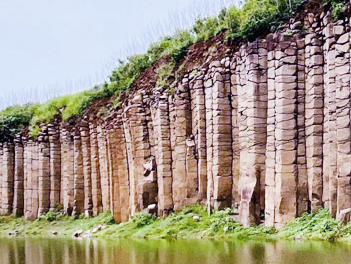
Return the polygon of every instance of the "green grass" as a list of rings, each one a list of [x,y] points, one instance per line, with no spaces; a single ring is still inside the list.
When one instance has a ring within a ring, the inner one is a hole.
[[[88,218],[80,217],[77,219],[74,217],[69,217],[62,213],[56,212],[50,212],[45,215],[34,221],[26,221],[23,217],[19,218],[12,216],[4,216],[0,217],[0,235],[7,236],[9,232],[11,233],[15,232],[21,236],[41,236],[46,237],[51,236],[53,231],[57,232],[57,236],[71,236],[78,230],[87,230],[91,229],[96,226],[101,225],[109,225],[114,224],[112,215],[108,212],[103,213],[96,217],[92,218]]]
[[[206,41],[221,32],[225,32],[227,39],[243,39],[251,40],[266,33],[273,32],[283,28],[286,21],[299,11],[307,1],[303,0],[247,0],[242,8],[232,7],[222,10],[218,16],[202,18],[197,19],[191,29],[178,31],[172,36],[165,37],[150,46],[146,53],[132,56],[125,61],[120,61],[119,66],[111,73],[109,82],[88,91],[70,95],[58,97],[39,105],[8,108],[0,113],[0,133],[7,134],[13,136],[30,123],[30,132],[34,139],[38,135],[41,123],[48,123],[57,115],[61,116],[63,120],[68,120],[73,117],[78,116],[95,100],[116,95],[116,102],[112,102],[113,107],[119,107],[118,95],[128,90],[143,71],[165,56],[172,57],[172,62],[166,70],[164,65],[157,71],[161,72],[158,82],[159,86],[164,83],[167,74],[173,71],[175,66],[186,56],[190,46],[200,41]],[[320,4],[326,9],[331,9],[335,19],[343,16],[343,10],[346,0],[325,0]]]
[[[347,0],[324,0],[323,5],[324,3],[324,6],[331,9],[332,11],[332,15],[335,21],[336,21],[343,18],[347,14],[345,14],[343,9],[346,4],[349,1]]]
[[[182,211],[173,213],[165,218],[157,218],[153,215],[144,212],[138,213],[127,222],[120,224],[115,224],[112,216],[108,211],[93,218],[80,217],[76,218],[67,216],[58,210],[48,213],[35,221],[27,221],[22,218],[16,218],[12,216],[6,216],[0,217],[0,235],[6,236],[8,232],[12,232],[16,231],[19,235],[26,236],[50,236],[54,230],[58,236],[71,236],[75,231],[79,230],[88,231],[101,224],[107,227],[93,234],[94,237],[110,239],[119,239],[128,238],[145,239],[149,238],[154,239],[207,238],[215,238],[238,239],[244,240],[251,239],[271,240],[284,239],[294,239],[298,236],[303,240],[318,240],[325,241],[348,240],[351,235],[351,224],[345,225],[333,218],[326,209],[321,209],[315,214],[305,214],[289,223],[281,231],[276,231],[275,229],[262,226],[253,226],[246,229],[239,223],[234,220],[232,209],[217,211],[209,215],[204,207],[200,205],[185,207]]]
[[[278,235],[289,238],[293,238],[298,235],[304,238],[318,240],[323,240],[334,241],[340,237],[351,234],[340,221],[333,218],[327,209],[320,209],[317,213],[313,214],[309,214],[305,213],[303,216],[298,218],[286,225],[282,231]]]

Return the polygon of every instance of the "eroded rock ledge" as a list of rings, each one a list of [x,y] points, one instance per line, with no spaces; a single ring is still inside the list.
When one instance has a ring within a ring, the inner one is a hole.
[[[104,210],[111,210],[117,222],[127,221],[131,215],[155,203],[159,216],[166,215],[187,205],[198,203],[206,204],[209,210],[238,205],[241,222],[246,226],[264,221],[267,226],[281,228],[285,223],[307,211],[315,211],[321,207],[329,208],[334,216],[338,216],[340,211],[351,207],[351,134],[350,119],[351,97],[350,22],[349,18],[333,24],[329,14],[315,14],[306,12],[301,21],[291,20],[290,29],[280,33],[271,34],[255,41],[228,48],[226,52],[200,67],[188,72],[181,80],[174,84],[175,92],[159,87],[151,89],[137,89],[129,94],[120,108],[107,117],[88,113],[70,123],[63,123],[57,120],[42,128],[38,141],[22,134],[14,140],[3,140],[0,144],[0,180],[1,213],[22,215],[31,220],[55,207],[55,203],[61,203],[68,214],[96,215]]]

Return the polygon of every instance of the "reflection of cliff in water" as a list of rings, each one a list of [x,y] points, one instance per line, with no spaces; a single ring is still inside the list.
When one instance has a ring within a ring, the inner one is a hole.
[[[343,264],[349,263],[351,253],[346,245],[321,242],[291,243],[293,242],[275,243],[243,242],[227,241],[137,241],[124,240],[118,241],[98,241],[46,239],[2,239],[0,246],[0,264],[110,264],[116,263],[137,264],[158,264],[165,263],[174,264],[178,263],[185,264],[195,263],[208,264],[242,263],[249,264],[259,264],[272,263],[287,264],[291,263],[298,264],[307,263],[312,264],[316,263],[320,264],[327,263]]]

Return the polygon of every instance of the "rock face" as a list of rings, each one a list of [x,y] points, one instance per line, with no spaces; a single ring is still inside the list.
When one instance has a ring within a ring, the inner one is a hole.
[[[117,222],[127,221],[130,216],[151,206],[161,217],[188,205],[199,203],[206,205],[209,211],[234,206],[239,206],[241,224],[247,226],[264,221],[267,226],[281,228],[289,221],[307,211],[315,211],[322,207],[329,208],[333,216],[338,216],[347,209],[351,208],[351,133],[350,120],[351,96],[350,23],[349,18],[332,24],[328,14],[304,13],[304,21],[291,21],[291,31],[273,34],[235,46],[227,46],[227,51],[218,57],[213,56],[200,67],[187,71],[182,79],[172,84],[174,92],[161,86],[131,91],[122,103],[122,107],[114,111],[107,117],[87,113],[67,124],[57,120],[42,128],[37,141],[23,135],[0,143],[0,189],[1,213],[22,215],[31,220],[55,207],[56,202],[62,204],[68,214],[96,215],[105,210],[111,210]],[[305,29],[303,33],[295,28],[303,24]]]

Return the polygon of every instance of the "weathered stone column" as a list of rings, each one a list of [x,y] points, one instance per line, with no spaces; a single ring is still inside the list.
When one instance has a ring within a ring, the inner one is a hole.
[[[91,217],[93,214],[93,209],[92,188],[92,182],[91,175],[92,171],[91,166],[91,148],[90,141],[89,126],[89,122],[87,119],[83,119],[81,122],[80,130],[82,149],[83,164],[84,186],[84,202],[85,216],[87,216]]]
[[[338,154],[337,158],[338,166],[338,187],[337,192],[338,196],[337,203],[337,215],[339,215],[341,210],[351,208],[351,146],[350,142],[351,138],[350,112],[351,104],[350,72],[350,34],[343,25],[338,25],[333,28],[336,41],[335,49],[336,55],[335,63],[336,81],[336,101],[337,107],[336,111],[337,119],[336,117],[337,131],[337,148]]]
[[[276,150],[275,141],[276,119],[276,90],[275,92],[276,65],[275,52],[277,38],[274,34],[270,34],[267,36],[268,46],[268,68],[267,72],[268,76],[268,101],[267,124],[267,135],[266,158],[266,166],[265,189],[265,225],[270,227],[274,227],[275,223],[275,180]]]
[[[84,212],[84,177],[83,164],[82,145],[80,131],[79,127],[75,127],[74,130],[74,185],[74,199],[73,210],[72,215],[78,215]]]
[[[24,137],[23,139],[24,151],[24,215],[26,219],[30,219],[31,209],[32,190],[31,181],[32,173],[31,175],[32,167],[32,140],[29,139]]]
[[[186,178],[186,191],[187,203],[193,203],[197,201],[205,202],[207,198],[207,186],[208,182],[207,167],[206,124],[205,94],[204,80],[206,71],[202,70],[196,77],[194,73],[192,73],[194,81],[190,83],[191,113],[191,129],[192,127],[191,135],[187,134],[189,140],[192,134],[193,135],[195,144],[193,147],[195,149],[195,153],[197,160],[197,175],[196,180],[187,173]],[[190,153],[191,150],[189,149],[189,158],[187,154],[187,161],[186,163],[188,167],[192,161],[194,155]],[[188,86],[188,78],[185,77],[182,81],[182,85]]]
[[[324,30],[324,57],[325,61],[324,66],[324,110],[324,142],[323,153],[324,157],[323,166],[323,177],[324,181],[323,186],[323,199],[325,202],[324,206],[330,210],[331,214],[335,217],[337,213],[337,144],[336,140],[337,136],[336,119],[336,85],[335,80],[336,76],[335,67],[335,59],[336,55],[335,46],[335,37],[333,31],[333,27],[330,23]]]
[[[47,127],[43,127],[40,133],[38,138],[39,146],[39,169],[38,180],[39,202],[38,217],[46,213],[47,213],[50,208],[50,147],[48,139],[47,131]]]
[[[290,38],[281,35],[278,43],[276,49],[275,57],[277,61],[275,81],[276,101],[275,109],[276,113],[275,144],[276,148],[275,181],[276,188],[275,193],[275,227],[278,229],[282,228],[285,224],[296,217],[297,207],[297,121],[296,117],[297,91],[297,43]]]
[[[262,212],[264,212],[264,204],[262,204],[264,195],[264,186],[263,186],[265,170],[265,164],[267,117],[267,87],[265,83],[267,77],[265,72],[267,68],[267,48],[265,43],[256,41],[252,43],[249,43],[246,49],[247,55],[245,63],[247,72],[246,97],[247,108],[246,112],[247,118],[247,135],[248,139],[247,146],[248,151],[247,155],[247,169],[246,174],[242,174],[241,181],[242,187],[241,192],[240,215],[240,221],[244,226],[248,226],[253,223],[260,223],[260,217]]]
[[[176,92],[172,101],[173,105],[170,104],[170,116],[171,128],[172,158],[173,162],[172,164],[173,186],[173,196],[174,210],[176,211],[181,210],[182,207],[186,205],[187,191],[186,193],[187,187],[186,183],[187,181],[186,161],[187,143],[186,145],[187,139],[192,134],[191,127],[191,115],[190,102],[189,89],[187,79],[184,79],[182,84],[179,84]]]
[[[101,184],[101,190],[102,198],[103,210],[109,210],[110,208],[110,203],[109,174],[108,153],[108,151],[106,139],[106,133],[105,129],[102,125],[98,125],[97,128],[98,149],[99,157],[100,174]]]
[[[4,213],[2,211],[3,205],[2,207],[3,199],[3,194],[2,196],[3,190],[3,173],[4,169],[3,164],[3,142],[0,142],[0,214]]]
[[[130,211],[129,205],[130,193],[129,171],[128,170],[128,161],[126,147],[125,137],[124,133],[123,124],[121,121],[122,117],[118,115],[118,121],[115,127],[116,139],[117,155],[117,159],[116,164],[117,162],[118,170],[117,175],[119,179],[120,195],[120,204],[121,218],[121,222],[125,222],[129,219]]]
[[[96,215],[102,212],[102,204],[101,185],[100,176],[99,155],[98,145],[97,134],[96,126],[93,122],[93,120],[91,120],[89,124],[90,134],[91,157],[91,169],[92,189],[93,211],[94,215]]]
[[[63,173],[62,181],[62,185],[63,205],[65,212],[69,215],[71,215],[73,209],[74,203],[74,137],[70,130],[70,126],[65,126],[67,127],[62,128],[61,132],[62,136],[62,144],[61,148],[62,158],[62,175]]]
[[[233,147],[232,151],[233,155],[232,168],[232,202],[236,207],[240,202],[239,184],[240,174],[240,152],[239,129],[239,113],[238,109],[239,105],[238,96],[239,76],[239,72],[237,60],[237,54],[235,54],[230,63],[231,75],[231,97],[232,119],[232,147]]]
[[[15,160],[14,177],[14,195],[13,210],[13,214],[17,216],[23,216],[24,212],[24,155],[22,139],[20,135],[17,135],[14,141]]]
[[[119,223],[121,222],[121,213],[120,194],[120,190],[118,172],[118,166],[117,162],[118,156],[117,149],[118,151],[117,144],[117,136],[115,131],[113,122],[111,117],[111,119],[106,120],[107,126],[105,127],[106,131],[107,140],[109,172],[110,192],[110,207],[112,212],[114,216],[115,221]]]
[[[248,146],[249,142],[248,133],[248,123],[247,125],[248,117],[247,87],[246,89],[248,76],[247,75],[246,63],[247,55],[246,47],[242,46],[236,54],[237,56],[238,80],[237,92],[238,94],[238,112],[239,132],[240,154],[240,161],[239,165],[240,169],[240,176],[238,190],[240,201],[239,212],[240,210],[240,218],[245,219],[245,221],[253,221],[249,219],[250,216],[249,203],[251,192],[247,193],[244,188],[250,187],[254,188],[255,181],[249,186],[246,179],[249,175],[248,168],[248,162],[249,158],[248,153]]]
[[[56,204],[60,204],[61,182],[61,145],[59,132],[59,128],[57,123],[48,125],[48,130],[50,149],[50,209],[54,209]]]
[[[143,103],[143,97],[140,95],[136,95],[133,99],[130,106],[127,106],[124,111],[124,127],[128,160],[130,185],[130,205],[131,215],[133,215],[137,212],[147,207],[150,203],[154,204],[156,202],[157,192],[155,188],[156,178],[156,171],[153,167],[151,172],[144,176],[145,169],[143,165],[150,164],[152,158],[149,138],[150,136],[147,121],[147,115]],[[155,120],[153,117],[152,121],[154,126]]]
[[[171,158],[172,156],[170,140],[170,127],[169,114],[168,95],[160,95],[158,105],[157,103],[156,118],[158,120],[154,120],[155,133],[157,137],[157,150],[156,154],[157,174],[158,196],[158,214],[162,216],[168,215],[173,209],[172,188],[172,169],[171,165],[172,163]]]
[[[225,85],[225,73],[221,73],[221,67],[214,70],[212,93],[213,101],[212,107],[213,113],[213,188],[214,210],[223,209],[231,206],[232,191],[232,135],[231,118],[230,91],[229,87]]]
[[[13,142],[9,141],[3,143],[3,152],[2,181],[2,188],[3,186],[2,195],[2,207],[1,214],[11,214],[12,212],[13,207],[14,191],[14,164],[15,160],[14,151],[14,147]]]
[[[308,193],[308,177],[307,172],[306,149],[306,139],[305,116],[305,100],[306,96],[305,83],[306,76],[305,71],[305,41],[296,36],[297,40],[297,82],[297,133],[297,168],[298,172],[297,195],[297,215],[300,216],[304,213],[308,211],[309,196]]]
[[[328,104],[328,100],[324,100],[324,80],[323,76],[325,68],[324,63],[322,36],[323,32],[320,26],[325,20],[319,20],[319,17],[312,13],[309,13],[305,16],[304,23],[309,33],[305,37],[306,77],[306,117],[305,121],[306,125],[306,149],[307,167],[309,187],[309,211],[315,212],[324,205],[325,199],[325,195],[328,191],[328,187],[324,189],[324,185],[328,179],[326,174],[323,171],[324,162],[323,157],[323,143],[329,139],[323,139],[323,132],[329,130],[323,128],[324,124],[328,117],[322,116],[325,112],[324,108]]]
[[[212,95],[213,79],[208,71],[204,78],[205,102],[205,111],[206,115],[205,119],[206,133],[206,157],[207,163],[206,161],[207,169],[207,209],[209,214],[213,210],[214,206],[214,190],[213,167],[213,108],[213,99]]]
[[[39,143],[34,141],[32,143],[32,148],[31,165],[32,163],[31,170],[31,187],[32,191],[31,200],[31,210],[30,219],[36,219],[38,215],[39,203]]]

